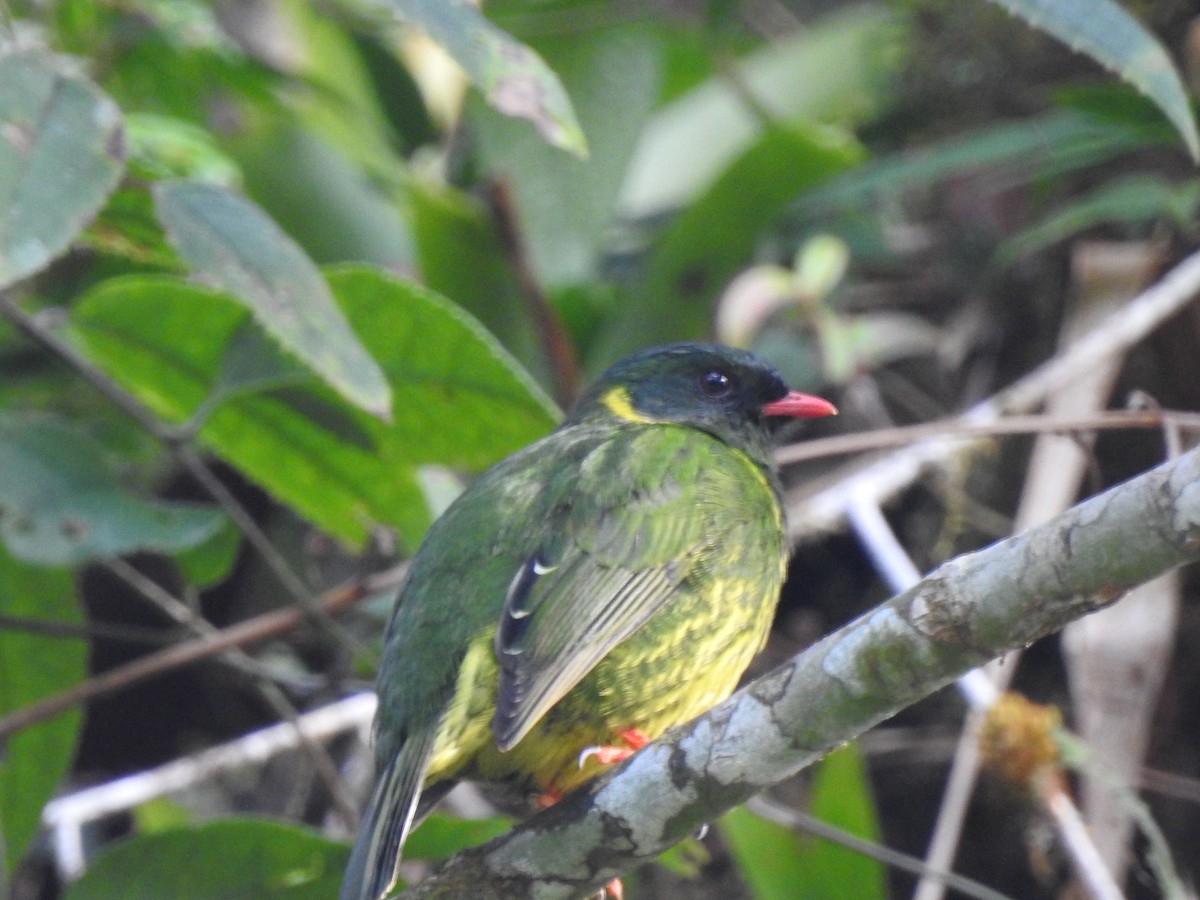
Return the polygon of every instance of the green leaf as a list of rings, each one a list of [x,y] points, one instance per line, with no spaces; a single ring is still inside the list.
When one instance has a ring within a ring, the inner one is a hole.
[[[0,843],[3,847],[5,868],[11,872],[24,854],[39,825],[43,805],[53,796],[70,766],[82,717],[76,706],[47,721],[25,728],[7,739],[0,757]],[[67,689],[85,679],[87,672],[87,646],[84,640],[60,638],[0,627],[0,716]],[[0,611],[6,615],[82,626],[83,618],[75,600],[73,579],[69,570],[28,565],[13,558],[0,545]]]
[[[493,223],[481,203],[466,192],[430,179],[414,178],[408,189],[408,208],[418,256],[417,262],[425,284],[458,304],[474,316],[532,372],[549,376],[549,371],[542,367],[543,348]]]
[[[263,820],[229,819],[127,839],[100,855],[80,879],[67,888],[64,900],[126,900],[133,897],[190,900],[323,900],[336,896],[349,852],[345,844],[324,839],[310,830]]]
[[[0,287],[5,287],[38,271],[67,250],[71,242],[99,210],[121,176],[124,158],[123,133],[118,107],[86,78],[65,72],[51,55],[33,49],[0,54]]]
[[[1135,174],[1108,183],[1056,209],[1032,226],[1007,238],[997,249],[992,265],[1002,268],[1027,255],[1099,224],[1114,223],[1133,225],[1164,218],[1181,228],[1187,228],[1194,219],[1200,203],[1200,182],[1193,180],[1175,183],[1147,174]]]
[[[480,845],[508,831],[514,825],[511,818],[500,816],[481,819],[461,819],[438,813],[432,813],[413,832],[405,844],[404,859],[438,860],[445,859],[469,847]]]
[[[812,120],[849,124],[864,121],[880,106],[897,62],[902,20],[895,10],[876,5],[855,5],[759,49],[735,64],[732,72],[721,72],[658,111],[649,121],[634,156],[621,195],[620,208],[630,219],[653,215],[688,202],[752,147],[770,123]]]
[[[806,836],[780,824],[763,819],[743,807],[730,812],[720,820],[719,826],[740,873],[757,900],[827,900],[840,900],[847,897],[864,900],[883,900],[886,896],[884,868],[877,861],[823,839]],[[878,829],[861,759],[855,745],[848,745],[826,757],[816,771],[809,811],[817,818],[861,838],[878,841]]]
[[[840,130],[808,123],[770,126],[721,176],[703,196],[681,214],[663,236],[648,262],[645,278],[626,292],[621,309],[593,362],[608,362],[647,344],[705,337],[709,331],[714,298],[750,257],[760,235],[772,227],[777,217],[802,191],[849,168],[862,156],[859,144]]]
[[[477,144],[481,166],[485,173],[508,188],[519,221],[524,249],[540,282],[546,289],[594,279],[619,190],[643,124],[658,96],[661,43],[644,22],[580,31],[538,40],[537,45],[570,92],[591,150],[587,161],[568,156],[541,142],[525,127],[478,102],[468,103],[467,117]]]
[[[62,420],[47,416],[0,411],[0,536],[12,554],[25,561],[45,565],[70,565],[92,559],[112,557],[143,549],[169,552],[195,546],[213,536],[224,518],[214,507],[141,498],[126,491],[106,464],[102,449],[86,432]]]
[[[351,260],[378,264],[394,271],[412,270],[412,246],[395,199],[406,176],[405,162],[396,154],[396,137],[380,105],[386,96],[370,79],[359,48],[343,24],[330,17],[324,4],[288,3],[276,7],[280,26],[288,34],[294,66],[289,71],[293,88],[286,93],[287,106],[268,105],[233,135],[228,143],[245,173],[245,192],[279,222],[287,223],[288,232],[319,264]]]
[[[718,827],[742,878],[755,900],[789,900],[793,898],[810,896],[798,891],[796,886],[805,880],[801,837],[789,828],[759,817],[744,807],[738,807],[721,818]]]
[[[857,745],[851,743],[830,754],[822,760],[815,774],[809,811],[816,818],[866,840],[879,841],[880,832],[863,759]],[[797,890],[797,895],[815,898],[827,896],[832,900],[851,897],[867,900],[882,900],[887,896],[885,870],[882,863],[827,840],[814,840],[804,856],[805,879]],[[802,886],[811,883],[829,886],[823,893],[807,892]]]
[[[253,203],[215,186],[192,181],[167,181],[154,185],[158,213],[172,242],[199,274],[232,293],[250,309],[263,328],[349,400],[381,418],[390,414],[390,390],[379,366],[364,348],[334,303],[328,287],[315,265],[283,231]]]
[[[995,181],[1006,187],[1095,165],[1136,149],[1160,143],[1160,135],[1133,122],[1103,120],[1081,109],[1056,110],[1034,119],[1002,123],[905,153],[893,154],[869,161],[804,194],[795,204],[794,215],[807,221],[823,220],[837,213],[906,191],[918,189],[967,173],[994,170]]]
[[[236,165],[218,146],[214,135],[194,123],[168,116],[142,113],[127,115],[125,119],[129,146],[129,166],[132,175],[144,180],[156,180],[174,178],[193,178],[209,183],[235,188],[241,183],[241,174]]]
[[[504,114],[529,120],[547,142],[583,158],[588,154],[587,142],[562,84],[538,54],[490,22],[467,0],[345,0],[370,13],[385,13],[421,30],[444,49],[463,69],[471,81],[483,94],[488,103]]]
[[[430,521],[417,478],[418,467],[431,462],[477,471],[544,434],[557,419],[556,409],[514,362],[476,322],[435,294],[374,269],[346,266],[328,271],[329,282],[341,310],[383,368],[396,399],[396,416],[386,424],[341,401],[337,394],[318,382],[257,393],[236,392],[209,413],[198,435],[213,451],[327,532],[351,544],[361,543],[375,524],[395,527],[407,545],[414,546]],[[91,358],[164,419],[179,423],[194,415],[221,381],[228,347],[246,323],[246,312],[228,297],[172,278],[142,276],[111,280],[90,292],[73,310],[74,335]]]
[[[1193,159],[1200,162],[1200,136],[1186,89],[1168,53],[1154,35],[1114,0],[991,0],[1014,15],[1092,58],[1134,86],[1152,100],[1174,125],[1183,139]]]
[[[173,554],[174,559],[185,580],[193,586],[208,587],[221,582],[231,571],[236,562],[241,543],[241,534],[231,521],[225,520],[222,526],[209,539],[194,547]]]

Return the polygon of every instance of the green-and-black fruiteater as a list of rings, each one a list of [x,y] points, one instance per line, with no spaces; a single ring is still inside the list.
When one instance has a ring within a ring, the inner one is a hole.
[[[785,572],[787,549],[766,424],[769,416],[814,417],[835,413],[829,402],[789,391],[775,371],[751,354],[714,345],[682,344],[642,351],[609,369],[554,432],[489,469],[433,525],[412,563],[385,635],[378,681],[376,736],[379,779],[343,884],[341,900],[378,900],[394,886],[403,841],[416,820],[458,779],[502,782],[528,793],[554,798],[595,776],[602,765],[704,711],[730,694],[767,636]]]

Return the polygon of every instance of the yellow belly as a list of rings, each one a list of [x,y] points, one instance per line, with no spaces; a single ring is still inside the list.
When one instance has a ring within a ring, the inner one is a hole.
[[[598,774],[601,766],[590,758],[581,769],[577,761],[581,751],[595,745],[621,745],[618,734],[633,727],[652,740],[670,728],[700,714],[728,696],[767,637],[783,573],[782,564],[777,564],[778,572],[768,572],[753,585],[734,579],[706,579],[703,591],[684,592],[613,650],[509,752],[499,752],[491,736],[491,717],[498,676],[489,633],[472,645],[460,675],[458,701],[446,717],[426,780],[427,785],[452,777],[506,783],[528,794],[565,793]]]

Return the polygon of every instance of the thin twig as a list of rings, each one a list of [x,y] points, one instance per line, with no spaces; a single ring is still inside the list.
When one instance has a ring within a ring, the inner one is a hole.
[[[530,264],[522,237],[516,209],[508,186],[504,181],[493,180],[489,189],[490,208],[502,246],[519,288],[530,312],[553,375],[555,398],[563,408],[567,408],[578,393],[580,374],[572,343],[562,323],[549,302]]]
[[[962,421],[974,423],[991,422],[1006,414],[1025,413],[1038,407],[1053,391],[1143,340],[1150,332],[1191,303],[1200,290],[1200,251],[1186,258],[1158,282],[1139,295],[1073,345],[993,397],[963,414]],[[789,536],[795,541],[805,536],[822,533],[843,522],[849,494],[860,486],[882,504],[912,483],[929,464],[943,464],[957,449],[944,443],[922,442],[860,467],[825,488],[789,503]]]
[[[298,733],[307,741],[318,742],[351,730],[366,734],[376,705],[373,693],[360,693],[303,714],[296,726],[277,724],[245,735],[235,740],[175,760],[153,769],[128,775],[54,799],[43,809],[42,822],[50,832],[58,870],[68,881],[82,873],[86,860],[82,831],[84,825],[129,809],[153,799],[185,789],[215,775],[264,763],[277,754],[295,749]]]
[[[0,613],[0,630],[20,631],[41,636],[69,640],[100,640],[158,646],[176,642],[177,636],[160,629],[148,628],[99,622],[81,624],[42,619],[37,619]]]
[[[751,812],[769,821],[837,844],[893,868],[936,880],[964,895],[982,900],[1012,900],[1012,898],[976,880],[945,869],[939,870],[932,868],[922,859],[858,836],[795,808],[783,805],[764,795],[758,795],[744,804]]]
[[[211,635],[171,646],[95,676],[62,692],[16,710],[0,718],[0,743],[15,732],[52,717],[72,707],[184,666],[208,659],[233,647],[243,647],[286,632],[307,620],[304,611],[293,606],[260,615],[221,630]],[[328,591],[318,600],[319,610],[328,615],[349,605],[366,596],[393,588],[402,578],[406,567],[397,567],[358,583]]]
[[[954,419],[813,439],[780,447],[774,455],[778,464],[787,465],[812,460],[912,445],[921,440],[944,439],[966,439],[1031,434],[1070,434],[1093,431],[1171,428],[1186,431],[1200,431],[1200,413],[1167,410],[1141,409],[1137,410],[1112,410],[1089,415],[1067,416],[1036,414],[1007,416],[990,422],[976,422]]]
[[[264,701],[280,719],[288,723],[294,728],[301,748],[309,759],[332,801],[335,811],[350,829],[358,823],[357,804],[345,789],[336,767],[323,747],[305,735],[299,728],[299,712],[280,688],[272,674],[266,674],[262,666],[239,647],[234,647],[222,652],[220,659],[251,678]],[[106,564],[108,569],[165,614],[198,636],[213,636],[219,630],[182,601],[126,561],[116,558]]]

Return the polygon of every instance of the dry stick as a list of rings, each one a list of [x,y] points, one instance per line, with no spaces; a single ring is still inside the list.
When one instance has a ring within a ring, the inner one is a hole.
[[[70,640],[101,640],[157,646],[162,646],[173,642],[175,638],[160,629],[97,623],[78,624],[44,619],[39,619],[0,613],[0,631],[6,630],[19,631],[40,636]]]
[[[58,870],[65,881],[73,880],[84,871],[87,855],[82,834],[88,824],[225,773],[263,764],[278,754],[295,749],[297,730],[288,724],[277,723],[222,744],[192,753],[151,769],[126,775],[55,798],[43,809],[42,822],[47,830]],[[354,730],[367,740],[376,703],[374,694],[363,692],[321,707],[301,715],[299,733],[311,741],[326,741],[335,735]]]
[[[348,828],[354,829],[359,821],[358,804],[343,784],[336,767],[325,748],[305,734],[299,727],[299,712],[276,683],[262,671],[260,664],[237,646],[221,653],[222,660],[252,679],[261,696],[277,717],[293,726],[298,744],[309,760],[331,799],[336,812]],[[106,567],[165,614],[198,636],[212,636],[219,630],[189,606],[123,559],[108,561]]]
[[[0,743],[19,730],[52,717],[74,706],[170,671],[217,655],[235,647],[243,647],[283,633],[304,622],[308,614],[294,606],[260,615],[221,630],[212,635],[178,644],[97,675],[65,691],[16,710],[0,719]],[[404,567],[398,567],[355,584],[329,591],[318,600],[317,608],[324,615],[330,614],[368,595],[395,587],[403,577]]]
[[[580,373],[572,343],[562,323],[550,304],[531,266],[521,235],[517,214],[510,189],[504,181],[496,180],[489,185],[490,209],[494,218],[501,244],[518,285],[529,309],[552,371],[556,399],[563,408],[568,407],[578,393]]]
[[[1093,431],[1173,427],[1184,430],[1200,431],[1200,413],[1153,409],[1139,410],[1111,410],[1083,416],[1066,416],[1045,414],[1011,415],[988,422],[975,422],[953,419],[812,439],[778,448],[775,455],[777,464],[786,465],[830,457],[912,445],[918,441],[936,438],[944,440],[1034,434],[1075,433]]]
[[[982,900],[1013,900],[1009,896],[969,877],[946,870],[935,869],[920,858],[880,844],[833,825],[806,812],[773,800],[761,793],[747,801],[745,807],[759,817],[799,832],[837,844],[892,868],[936,880],[966,896]]]
[[[970,423],[991,422],[1005,413],[1027,412],[1040,404],[1051,392],[1115,355],[1127,351],[1192,300],[1200,289],[1200,251],[1191,255],[1160,280],[1062,354],[1045,363],[1004,390],[965,413],[959,421]],[[822,534],[839,526],[844,521],[845,512],[855,494],[871,496],[877,504],[882,504],[915,481],[928,464],[944,464],[963,449],[945,442],[923,442],[861,467],[808,496],[792,496],[788,505],[789,537],[794,541]]]
[[[67,341],[20,308],[6,292],[0,291],[0,310],[20,331],[58,356],[117,407],[169,450],[180,464],[196,479],[231,518],[250,544],[261,556],[289,594],[298,602],[307,615],[315,617],[321,627],[351,653],[356,649],[356,641],[321,611],[308,588],[289,566],[251,516],[194,450],[184,443],[192,434],[165,425],[154,414],[80,353]]]

